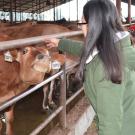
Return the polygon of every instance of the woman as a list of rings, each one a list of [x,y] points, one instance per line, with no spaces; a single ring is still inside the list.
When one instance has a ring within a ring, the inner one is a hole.
[[[134,135],[135,133],[135,80],[135,71],[134,73],[135,65],[135,49],[131,45],[129,33],[124,30],[121,24],[119,16],[113,3],[109,0],[92,0],[87,2],[83,10],[83,20],[82,26],[85,37],[85,44],[65,39],[51,39],[48,44],[49,47],[54,47],[58,46],[59,50],[67,52],[71,54],[81,56],[80,65],[76,76],[84,82],[85,94],[89,99],[97,115],[98,121],[98,135]]]

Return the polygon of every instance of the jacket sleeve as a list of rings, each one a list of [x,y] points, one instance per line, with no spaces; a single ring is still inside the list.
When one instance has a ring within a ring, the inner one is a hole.
[[[61,39],[58,46],[58,49],[63,52],[66,52],[73,55],[77,56],[81,56],[81,54],[83,46],[83,42],[81,42],[73,40],[65,39]]]
[[[123,88],[124,86],[111,83],[110,81],[106,81],[104,80],[99,86],[98,90],[97,91],[97,114],[99,121],[98,120],[99,135],[122,135],[122,131],[123,109],[122,103],[123,99]]]

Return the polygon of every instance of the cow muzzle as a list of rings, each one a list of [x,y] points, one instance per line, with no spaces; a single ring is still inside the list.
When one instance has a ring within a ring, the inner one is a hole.
[[[33,62],[32,66],[34,70],[44,73],[49,73],[51,69],[51,57],[47,55],[43,54],[39,54],[36,56],[36,60]]]

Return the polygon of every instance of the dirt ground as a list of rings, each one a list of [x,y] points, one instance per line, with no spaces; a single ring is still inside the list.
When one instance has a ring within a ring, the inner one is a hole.
[[[25,100],[23,100],[17,103],[15,109],[15,119],[14,124],[15,130],[14,128],[15,135],[29,135],[32,130],[36,127],[47,117],[47,114],[42,113],[41,111],[42,97],[43,99],[42,89],[40,92],[40,90],[25,98]],[[63,130],[62,129],[60,125],[58,123],[55,127],[55,124],[51,123],[51,125],[43,130],[37,135],[66,135],[68,134],[70,130],[84,112],[84,111],[89,105],[90,104],[88,100],[83,96],[72,108],[67,114],[67,128]],[[87,131],[84,135],[98,135],[94,133],[96,132],[95,124],[93,123],[92,125]],[[47,132],[51,129],[54,129],[49,132],[49,133]],[[4,131],[2,135],[6,134],[4,133]],[[57,118],[56,122],[58,120]]]
[[[83,114],[85,109],[89,106],[89,102],[86,97],[83,97],[82,99],[78,101],[76,105],[68,112],[67,117],[67,128],[63,130],[61,129],[60,125],[55,126],[53,129],[48,135],[68,135],[69,131],[71,130],[73,126],[77,121],[82,114]],[[94,121],[90,127],[89,127],[87,131],[84,135],[97,135],[97,132],[95,123]]]

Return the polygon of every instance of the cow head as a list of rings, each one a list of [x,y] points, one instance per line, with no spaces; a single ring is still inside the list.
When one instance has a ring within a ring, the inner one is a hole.
[[[22,80],[22,81],[27,82],[31,84],[35,84],[41,82],[44,78],[45,73],[49,72],[50,70],[50,58],[48,50],[37,47],[26,47],[18,51],[17,61],[20,63],[20,76]]]
[[[45,74],[50,72],[51,70],[52,72],[52,65],[55,65],[56,67],[57,63],[52,64],[52,63],[58,61],[60,63],[60,67],[64,62],[64,56],[62,54],[54,53],[50,58],[49,53],[49,51],[45,48],[40,46],[36,47],[34,46],[30,46],[28,47],[24,47],[20,49],[14,49],[9,51],[4,51],[4,55],[6,56],[8,55],[9,57],[4,58],[8,58],[4,60],[8,62],[13,62],[17,61],[19,64],[19,76],[22,81],[22,82],[29,83],[30,85],[39,83],[40,82],[44,79]],[[10,40],[9,36],[5,35],[0,35],[0,41]],[[9,58],[10,57],[10,54],[11,56],[11,59]],[[14,65],[13,63],[12,65]]]

